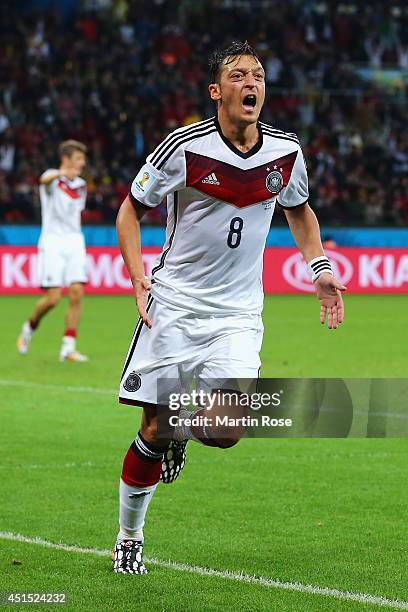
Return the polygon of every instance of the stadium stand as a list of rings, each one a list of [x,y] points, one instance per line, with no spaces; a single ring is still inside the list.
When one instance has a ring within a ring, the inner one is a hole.
[[[207,55],[217,45],[223,46],[233,39],[247,38],[258,50],[267,72],[268,96],[262,119],[281,129],[298,132],[308,161],[311,186],[311,201],[324,225],[405,225],[408,220],[408,147],[406,89],[408,77],[408,10],[403,3],[366,2],[294,1],[175,0],[58,2],[54,11],[39,11],[40,2],[13,3],[0,8],[0,223],[38,222],[37,176],[46,168],[55,165],[56,144],[67,137],[87,142],[91,153],[87,173],[89,192],[85,223],[112,223],[133,177],[147,154],[173,129],[213,115],[213,107],[205,92],[208,84]],[[148,223],[163,224],[166,213],[162,206],[145,217]]]

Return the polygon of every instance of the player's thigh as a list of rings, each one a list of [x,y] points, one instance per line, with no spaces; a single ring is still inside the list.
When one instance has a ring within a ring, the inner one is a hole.
[[[66,247],[65,254],[65,285],[70,286],[76,284],[85,284],[87,281],[86,258],[86,250],[82,239],[76,239],[71,241]]]
[[[219,336],[211,343],[209,351],[204,361],[197,371],[200,388],[209,392],[215,388],[235,388],[242,391],[247,391],[258,378],[261,364],[260,357],[263,335],[263,325],[260,315],[249,315],[247,316],[226,318],[223,324],[220,320]]]
[[[39,285],[43,288],[62,287],[64,283],[64,279],[65,261],[63,251],[55,244],[51,243],[40,247],[38,251],[38,275]]]
[[[128,404],[142,406],[167,406],[172,393],[180,393],[182,389],[187,389],[191,384],[194,369],[191,359],[191,351],[187,345],[182,319],[184,315],[183,311],[174,310],[158,302],[150,295],[147,305],[148,314],[153,324],[150,330],[140,318],[137,324],[125,361],[120,384],[119,395],[119,402]]]

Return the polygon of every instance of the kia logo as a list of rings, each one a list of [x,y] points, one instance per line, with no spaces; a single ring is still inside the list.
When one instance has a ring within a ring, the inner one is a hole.
[[[308,292],[313,292],[314,288],[309,271],[301,253],[297,252],[288,258],[283,265],[283,275],[287,283],[300,290]],[[330,259],[335,277],[343,284],[347,284],[351,278],[353,273],[353,268],[352,264],[347,257],[337,252],[329,250],[325,250],[326,256]]]

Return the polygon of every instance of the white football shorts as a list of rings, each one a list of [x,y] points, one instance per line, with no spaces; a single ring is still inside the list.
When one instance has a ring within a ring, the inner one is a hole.
[[[125,362],[119,392],[119,402],[138,406],[167,405],[170,393],[190,392],[194,380],[196,389],[209,393],[214,389],[230,388],[230,381],[238,379],[258,380],[260,365],[260,352],[263,335],[263,322],[260,314],[202,315],[170,307],[149,296],[147,308],[153,325],[150,330],[140,318],[136,327]]]
[[[38,248],[38,277],[40,286],[44,288],[68,286],[76,282],[87,283],[86,264],[86,255],[84,238],[82,234],[73,234],[66,236],[48,235],[41,238]]]

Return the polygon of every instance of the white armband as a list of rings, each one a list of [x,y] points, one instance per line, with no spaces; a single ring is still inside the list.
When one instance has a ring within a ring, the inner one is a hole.
[[[308,263],[308,267],[312,277],[312,282],[316,281],[322,273],[327,272],[333,275],[333,271],[329,259],[325,256],[320,256],[313,259]]]

